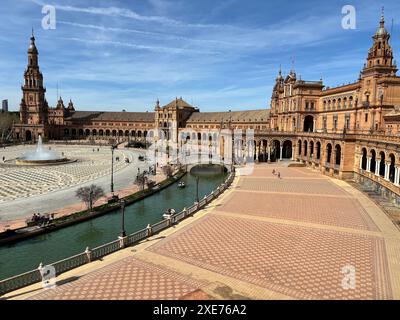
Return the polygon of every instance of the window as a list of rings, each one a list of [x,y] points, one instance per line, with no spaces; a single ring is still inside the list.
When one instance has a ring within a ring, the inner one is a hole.
[[[365,116],[365,122],[368,122],[368,113],[366,113]]]

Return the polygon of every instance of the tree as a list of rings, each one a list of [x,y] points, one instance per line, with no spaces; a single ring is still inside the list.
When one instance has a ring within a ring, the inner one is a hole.
[[[136,179],[134,184],[138,186],[140,189],[140,191],[143,191],[145,186],[148,181],[148,177],[147,176],[144,172],[139,174],[138,175]]]
[[[100,198],[104,196],[104,191],[101,187],[94,185],[92,185],[88,187],[83,187],[79,188],[76,192],[76,196],[82,201],[84,202],[88,210],[92,211],[93,210],[93,206]]]
[[[19,117],[17,113],[11,112],[0,112],[0,141],[5,141],[11,131],[11,129],[13,125],[13,123],[19,123]]]
[[[165,176],[169,177],[168,178],[172,177],[173,173],[173,169],[171,165],[167,165],[163,167],[162,170]]]

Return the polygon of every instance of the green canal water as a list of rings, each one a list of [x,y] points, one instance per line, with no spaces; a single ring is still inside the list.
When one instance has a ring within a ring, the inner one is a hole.
[[[14,244],[0,247],[0,280],[35,269],[40,263],[49,264],[83,252],[88,247],[93,248],[117,239],[121,230],[121,212],[119,210],[104,216],[44,235],[39,236]],[[127,207],[125,213],[125,228],[128,235],[144,228],[149,224],[153,224],[162,220],[162,215],[166,209],[173,208],[178,212],[194,203],[196,198],[196,177],[200,177],[199,184],[199,193],[200,199],[211,192],[226,179],[227,173],[222,173],[219,167],[197,167],[182,179],[188,186],[184,189],[179,189],[175,184],[152,196]]]

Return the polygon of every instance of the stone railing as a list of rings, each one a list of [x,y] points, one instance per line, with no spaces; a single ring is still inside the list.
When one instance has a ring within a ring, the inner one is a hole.
[[[45,267],[54,267],[57,276],[61,274],[96,260],[120,250],[128,246],[135,245],[144,240],[168,228],[192,215],[203,208],[223,193],[232,183],[235,177],[235,172],[231,172],[223,184],[211,193],[198,202],[176,214],[155,224],[149,226],[132,234],[109,243],[105,244],[93,249],[88,248],[82,253],[59,261]],[[43,281],[42,274],[43,265],[41,263],[39,268],[25,273],[0,281],[0,296],[5,294]]]

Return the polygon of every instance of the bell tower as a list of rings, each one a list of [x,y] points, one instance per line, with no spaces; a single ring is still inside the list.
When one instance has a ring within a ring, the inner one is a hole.
[[[35,38],[32,30],[32,35],[30,39],[31,42],[28,51],[28,63],[27,68],[24,73],[24,84],[22,87],[23,97],[20,106],[20,113],[21,123],[32,125],[43,125],[47,124],[48,118],[48,105],[45,96],[46,90],[43,85],[43,76],[39,68],[38,58],[39,54],[35,42]]]
[[[380,26],[372,38],[374,42],[368,53],[367,62],[362,72],[362,77],[367,76],[373,74],[381,74],[391,76],[395,76],[398,69],[396,65],[393,60],[393,51],[389,43],[390,35],[388,31],[386,30],[385,25],[384,11],[382,8],[382,13],[380,22]]]

